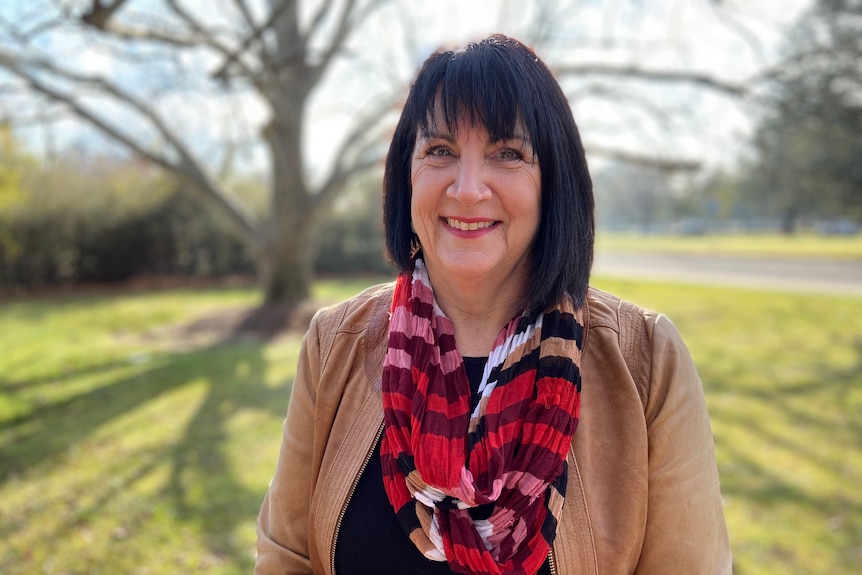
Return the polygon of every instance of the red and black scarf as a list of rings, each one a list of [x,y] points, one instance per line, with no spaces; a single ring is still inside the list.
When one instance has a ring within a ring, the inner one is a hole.
[[[583,333],[581,312],[569,299],[537,316],[512,318],[499,334],[487,362],[479,390],[480,401],[471,414],[471,394],[463,360],[455,345],[453,325],[436,304],[423,261],[417,258],[414,273],[401,274],[396,282],[382,382],[385,425],[381,448],[385,490],[401,524],[419,550],[430,559],[449,562],[451,569],[468,574],[535,573],[547,558],[565,497],[568,450],[578,422],[580,389],[580,363]]]

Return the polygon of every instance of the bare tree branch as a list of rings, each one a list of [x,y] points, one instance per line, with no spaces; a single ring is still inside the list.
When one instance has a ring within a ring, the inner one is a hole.
[[[90,10],[82,15],[81,20],[85,23],[100,29],[104,29],[110,19],[113,15],[127,0],[115,0],[110,4],[103,4],[102,0],[93,0]]]
[[[766,58],[763,44],[760,39],[747,27],[729,13],[725,6],[718,2],[711,2],[712,10],[714,14],[721,23],[732,31],[742,39],[751,49],[756,54],[762,65],[766,64]]]
[[[152,109],[101,78],[90,78],[59,69],[49,63],[33,61],[22,62],[4,51],[0,51],[0,65],[16,75],[38,92],[52,100],[65,105],[76,115],[85,120],[109,137],[119,142],[135,153],[192,183],[197,190],[209,196],[225,209],[236,229],[248,240],[255,236],[256,226],[253,220],[239,203],[221,191],[211,182],[186,148],[172,133]],[[144,146],[132,137],[82,105],[71,96],[50,86],[28,71],[27,67],[39,68],[78,83],[92,85],[134,109],[147,118],[178,154],[180,160],[176,163]]]
[[[588,154],[592,154],[632,164],[669,171],[695,171],[701,168],[701,163],[693,160],[664,158],[644,155],[615,148],[610,148],[599,145],[584,145]]]
[[[369,132],[375,125],[379,125],[381,118],[395,107],[396,100],[394,97],[384,101],[373,108],[360,119],[348,136],[341,144],[335,155],[338,160],[329,177],[320,187],[320,191],[314,196],[313,212],[317,213],[326,208],[351,177],[380,163],[383,155],[374,155],[364,158],[363,157],[373,144],[366,145],[356,154],[349,153],[352,149],[360,145],[361,140],[368,138]],[[344,159],[349,157],[358,158],[349,163]]]
[[[261,26],[256,26],[245,4],[244,0],[235,0],[235,3],[238,5],[250,27],[248,34],[237,49],[227,55],[224,62],[212,75],[216,79],[224,80],[228,77],[230,69],[252,45],[253,43],[258,42],[261,55],[261,59],[263,63],[269,63],[272,59],[261,36],[265,32],[270,29],[289,4],[289,0],[282,0],[279,5],[274,8],[265,22]]]
[[[168,4],[188,29],[172,33],[149,28],[124,25],[108,20],[106,16],[100,15],[95,23],[89,20],[86,14],[83,20],[109,35],[119,39],[145,41],[159,43],[174,47],[187,48],[203,46],[208,46],[223,54],[226,58],[226,62],[213,76],[221,80],[227,80],[227,68],[235,64],[239,67],[243,76],[255,82],[257,76],[252,69],[238,59],[260,33],[260,29],[251,35],[238,50],[232,51],[222,43],[217,40],[216,36],[212,31],[208,30],[189,12],[185,10],[174,0],[167,0]],[[111,14],[119,6],[111,6]]]
[[[3,62],[17,72],[19,76],[32,84],[31,80],[36,77],[24,71],[24,67],[33,67],[53,74],[60,77],[82,85],[94,87],[101,92],[112,96],[118,101],[128,105],[150,121],[156,129],[177,152],[179,156],[185,159],[191,159],[191,155],[182,142],[173,133],[153,109],[137,98],[102,77],[93,77],[75,73],[62,69],[47,61],[35,59],[20,61],[25,65],[23,67],[15,63]],[[0,56],[4,56],[1,52]]]
[[[367,170],[380,165],[382,160],[382,156],[364,158],[355,162],[349,166],[338,168],[333,170],[321,192],[321,194],[314,199],[320,198],[320,200],[314,202],[314,206],[309,212],[311,218],[316,219],[320,217],[330,205],[332,200],[342,191],[350,179]]]
[[[312,20],[313,30],[311,26],[303,35],[297,29],[295,34],[289,34],[297,40],[291,46],[279,45],[278,59],[270,62],[272,76],[280,77],[280,72],[285,68],[300,63],[304,70],[305,81],[307,85],[315,85],[336,54],[340,52],[351,32],[367,17],[387,0],[373,0],[365,5],[363,9],[356,9],[356,0],[346,0],[346,4],[341,10],[339,21],[328,45],[314,63],[309,63],[306,58],[313,31],[318,30],[326,14],[316,13]],[[283,32],[279,36],[283,38],[289,36]],[[292,4],[286,0],[284,6]],[[273,27],[275,18],[271,18]],[[292,26],[296,26],[296,22],[292,22]]]
[[[625,90],[617,86],[602,82],[591,82],[585,85],[564,91],[569,102],[574,102],[589,97],[597,97],[642,109],[649,116],[655,118],[660,122],[667,123],[672,121],[672,114],[653,100],[640,93],[635,93],[631,90]]]
[[[533,46],[540,46],[550,44],[552,38],[557,24],[560,18],[560,13],[567,8],[555,2],[541,1],[533,3],[533,7],[538,13],[530,19],[528,26],[524,33],[525,42]]]
[[[31,28],[24,30],[24,24],[20,22],[12,23],[4,19],[0,19],[0,28],[18,43],[23,45],[28,43],[41,33],[55,28],[63,23],[62,18],[56,17],[51,17],[44,21],[36,24]]]
[[[233,57],[233,51],[216,39],[215,35],[210,32],[190,13],[181,7],[176,0],[165,0],[175,15],[179,17],[196,35],[205,39],[205,44],[211,47],[224,56],[229,59]],[[259,87],[260,77],[240,59],[236,59],[232,61],[252,83]]]
[[[347,4],[343,10],[336,30],[329,46],[322,56],[320,61],[316,65],[317,70],[322,70],[326,68],[334,56],[341,51],[350,32],[353,30],[372,13],[384,4],[387,0],[373,0],[365,5],[364,9],[355,9],[356,0],[348,0]]]
[[[568,64],[556,66],[555,71],[559,77],[570,76],[588,76],[593,75],[641,80],[654,82],[679,84],[686,83],[703,86],[718,92],[737,97],[745,96],[750,89],[743,85],[721,80],[705,74],[692,71],[647,69],[637,66],[620,66],[584,63],[585,64]]]
[[[256,24],[248,7],[245,0],[233,0],[233,4],[242,16],[245,23],[249,31],[253,33],[257,28]]]
[[[314,35],[330,10],[332,5],[332,0],[324,0],[315,14],[312,18],[305,35],[307,39]]]
[[[106,23],[105,25],[98,28],[102,31],[120,39],[154,42],[165,44],[176,47],[194,47],[207,43],[208,38],[197,34],[190,34],[186,33],[179,35],[172,35],[149,29],[141,28],[126,27],[112,23]]]
[[[333,34],[332,39],[328,47],[323,54],[316,66],[319,71],[326,68],[334,55],[340,51],[347,37],[348,33],[351,28],[348,24],[351,20],[352,13],[356,4],[356,0],[347,0],[345,6],[342,11],[336,30]],[[306,40],[310,39],[310,34]]]

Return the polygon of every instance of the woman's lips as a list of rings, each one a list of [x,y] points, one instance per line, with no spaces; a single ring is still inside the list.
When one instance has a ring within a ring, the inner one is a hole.
[[[446,217],[444,220],[448,226],[456,230],[463,231],[476,231],[490,228],[498,222],[494,220],[469,220]]]

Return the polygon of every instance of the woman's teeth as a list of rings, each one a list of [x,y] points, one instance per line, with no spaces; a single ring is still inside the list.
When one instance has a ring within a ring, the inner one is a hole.
[[[493,221],[473,222],[468,223],[451,218],[447,218],[447,224],[451,227],[464,231],[474,231],[480,229],[491,227],[494,223]]]

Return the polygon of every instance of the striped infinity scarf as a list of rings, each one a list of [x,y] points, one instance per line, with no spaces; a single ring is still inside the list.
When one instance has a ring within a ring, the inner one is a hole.
[[[392,305],[388,344],[382,378],[385,427],[381,447],[384,487],[401,524],[419,550],[430,559],[449,562],[451,569],[466,574],[536,573],[548,555],[564,500],[567,475],[566,457],[578,420],[581,379],[582,316],[569,299],[533,318],[516,317],[505,326],[494,343],[479,387],[480,401],[470,412],[470,388],[461,356],[456,347],[452,323],[437,306],[423,261],[417,258],[414,272],[398,276]]]

